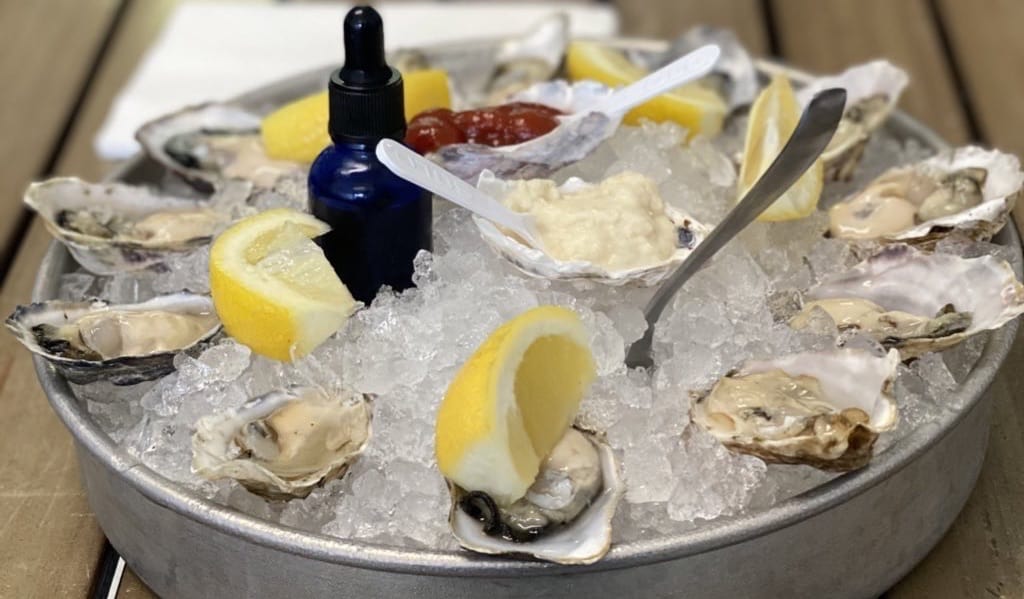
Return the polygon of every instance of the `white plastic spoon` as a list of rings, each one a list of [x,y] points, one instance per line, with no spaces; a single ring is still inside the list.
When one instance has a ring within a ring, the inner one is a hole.
[[[394,140],[384,139],[378,143],[375,152],[378,159],[396,175],[460,206],[504,228],[514,232],[534,247],[544,250],[532,216],[514,212],[490,196],[450,173],[437,164],[423,157]]]

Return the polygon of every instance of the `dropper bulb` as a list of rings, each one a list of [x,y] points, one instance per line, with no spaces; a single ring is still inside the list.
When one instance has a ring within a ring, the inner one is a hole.
[[[385,84],[391,76],[391,71],[385,60],[383,21],[379,13],[371,6],[358,6],[349,11],[344,21],[344,33],[345,63],[341,71],[341,78],[351,86],[372,86]]]

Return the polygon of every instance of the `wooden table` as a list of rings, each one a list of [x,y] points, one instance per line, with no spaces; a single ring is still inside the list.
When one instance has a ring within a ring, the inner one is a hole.
[[[667,38],[698,22],[733,28],[751,50],[817,72],[830,72],[873,57],[887,57],[910,71],[913,82],[901,106],[955,144],[975,140],[1024,155],[1024,42],[1019,29],[1024,20],[1024,1],[1009,0],[621,0],[623,34]],[[20,195],[29,180],[61,174],[98,180],[112,167],[95,157],[90,144],[110,104],[174,7],[174,0],[5,0],[0,5],[0,196],[0,311],[6,314],[26,299],[50,236],[20,208]],[[9,339],[0,345],[0,420],[6,424],[0,447],[0,597],[84,597],[93,585],[104,539],[89,510],[79,481],[70,438],[49,408],[35,378],[28,352]],[[1024,493],[1024,403],[1018,397],[1024,389],[1024,342],[1018,341],[1009,362],[993,386],[996,408],[989,451],[977,488],[947,536],[921,564],[886,595],[894,599],[951,597],[1024,598],[1024,516],[1019,511]],[[152,594],[129,572],[118,597],[148,597]]]

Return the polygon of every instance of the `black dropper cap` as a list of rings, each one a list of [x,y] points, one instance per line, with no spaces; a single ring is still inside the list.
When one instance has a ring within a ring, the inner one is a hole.
[[[378,12],[369,6],[357,6],[349,11],[344,22],[345,65],[331,74],[329,85],[329,114],[328,133],[334,142],[374,142],[383,138],[403,139],[405,132],[403,83],[400,73],[386,63],[384,49],[383,22]]]

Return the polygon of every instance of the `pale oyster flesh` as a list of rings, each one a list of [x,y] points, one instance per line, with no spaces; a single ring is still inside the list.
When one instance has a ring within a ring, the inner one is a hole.
[[[486,493],[464,490],[449,482],[452,500],[450,519],[451,530],[462,546],[473,551],[491,554],[526,554],[543,560],[569,564],[593,563],[603,557],[610,547],[611,520],[624,489],[611,448],[605,443],[589,434],[570,428],[542,464],[537,477],[525,496],[508,505],[499,505]]]
[[[691,411],[693,420],[733,450],[758,456],[767,462],[806,464],[825,470],[844,471],[863,467],[870,460],[874,443],[879,433],[895,426],[897,414],[890,388],[900,359],[895,349],[880,357],[863,350],[844,349],[831,352],[792,355],[762,362],[750,362],[719,380],[709,392],[696,396]]]
[[[7,320],[6,325],[29,350],[47,359],[70,381],[82,384],[106,378],[116,385],[130,385],[164,376],[174,370],[174,357],[178,352],[194,350],[219,333],[221,327],[211,299],[207,296],[183,292],[159,296],[141,303],[113,305],[101,300],[71,302],[54,300],[19,306]]]
[[[121,357],[143,356],[173,351],[193,345],[206,335],[217,323],[216,314],[184,314],[161,310],[135,312],[112,309],[87,314],[67,325],[40,324],[31,328],[41,346],[54,353],[77,359],[88,360],[109,360]]]
[[[830,235],[850,239],[862,245],[898,241],[928,247],[952,231],[979,240],[989,240],[1005,223],[1024,182],[1019,160],[1011,155],[970,146],[941,154],[910,166],[894,168],[882,174],[862,191],[848,196],[829,209]]]
[[[541,534],[550,527],[571,521],[590,504],[602,489],[601,463],[596,447],[579,431],[570,428],[542,464],[538,476],[524,496],[509,506],[499,506],[485,493],[474,491],[463,497],[460,507],[469,515],[482,521],[485,532],[518,541],[526,541]]]
[[[858,298],[833,298],[813,301],[806,304],[801,312],[790,321],[790,325],[797,329],[805,328],[816,310],[822,310],[831,318],[840,331],[857,330],[867,333],[887,347],[899,347],[908,339],[934,339],[965,331],[970,327],[972,319],[971,314],[957,312],[953,304],[947,304],[933,317],[912,314],[898,310],[888,310],[869,300]]]
[[[78,262],[90,272],[103,275],[112,275],[127,271],[144,269],[164,262],[169,253],[191,251],[206,244],[228,224],[230,217],[215,208],[222,199],[250,193],[250,185],[241,183],[224,187],[216,197],[207,200],[161,195],[145,187],[118,183],[89,183],[76,178],[61,177],[31,184],[25,193],[24,202],[41,216],[48,230],[65,245]]]
[[[288,161],[275,160],[267,156],[260,137],[261,116],[231,103],[209,103],[188,107],[145,124],[136,133],[136,137],[148,155],[173,172],[177,173],[200,189],[210,190],[227,179],[246,179],[261,187],[270,187],[281,177],[302,170],[302,165]]]
[[[211,239],[225,225],[225,216],[206,208],[197,208],[193,210],[177,211],[160,211],[151,213],[138,220],[127,219],[121,214],[111,212],[103,213],[86,210],[62,210],[56,214],[57,226],[89,236],[114,241],[132,242],[154,246],[171,246],[188,244],[201,239]]]
[[[983,201],[982,191],[987,174],[983,168],[972,167],[944,175],[924,172],[911,168],[890,172],[877,179],[858,195],[833,207],[829,212],[831,234],[836,237],[852,239],[872,239],[893,235],[927,221],[958,213],[978,205]]]
[[[252,492],[274,499],[304,497],[316,486],[341,475],[361,452],[370,435],[370,404],[364,397],[335,397],[318,388],[294,387],[254,398],[237,410],[205,417],[198,421],[193,439],[193,469],[200,475],[211,480],[226,478],[235,479]]]

